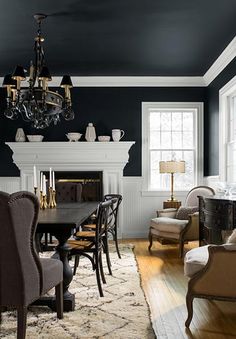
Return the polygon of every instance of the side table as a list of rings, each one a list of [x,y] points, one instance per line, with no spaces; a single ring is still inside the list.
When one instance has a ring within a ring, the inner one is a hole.
[[[172,200],[168,201],[168,200],[163,202],[163,206],[164,210],[166,208],[174,208],[178,209],[181,205],[181,201],[173,200],[174,201],[170,201]]]

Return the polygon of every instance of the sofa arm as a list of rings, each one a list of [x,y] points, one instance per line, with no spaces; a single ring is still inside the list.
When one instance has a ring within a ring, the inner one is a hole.
[[[192,214],[189,214],[189,222],[186,228],[183,232],[184,234],[183,236],[185,240],[190,240],[188,241],[195,240],[199,240],[199,212],[196,212]]]

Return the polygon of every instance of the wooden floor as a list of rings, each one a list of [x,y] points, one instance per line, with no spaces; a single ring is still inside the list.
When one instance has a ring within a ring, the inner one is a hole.
[[[148,243],[146,240],[139,240],[130,239],[124,242],[134,243],[135,247],[135,252],[138,263],[143,288],[150,307],[154,329],[158,338],[173,338],[177,339],[186,338],[220,339],[227,338],[236,338],[236,303],[211,301],[200,299],[194,299],[194,316],[189,330],[186,330],[184,325],[187,315],[185,304],[185,298],[187,287],[187,279],[183,273],[183,261],[178,258],[178,251],[176,245],[161,245],[155,241],[151,253],[147,251]],[[198,245],[193,243],[186,246],[188,248]]]

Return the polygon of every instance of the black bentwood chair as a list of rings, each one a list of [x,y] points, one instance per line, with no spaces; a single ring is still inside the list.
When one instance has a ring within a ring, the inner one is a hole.
[[[24,339],[26,334],[27,308],[31,303],[38,299],[51,289],[56,286],[56,298],[57,318],[63,319],[63,295],[62,291],[63,269],[62,262],[58,260],[47,258],[43,259],[39,257],[35,249],[35,232],[37,223],[39,208],[38,199],[32,194],[28,192],[18,192],[11,195],[0,191],[0,229],[1,233],[0,250],[0,323],[1,321],[1,310],[7,307],[12,307],[17,309],[17,339]]]
[[[74,275],[79,264],[79,260],[80,256],[84,256],[88,258],[92,264],[92,268],[96,273],[96,278],[100,296],[103,297],[103,291],[102,289],[101,278],[103,283],[107,283],[106,282],[103,269],[102,260],[103,238],[107,231],[107,220],[110,206],[113,204],[112,200],[107,200],[109,201],[99,203],[97,211],[97,215],[95,223],[96,226],[94,231],[85,231],[77,232],[75,240],[68,240],[68,244],[70,247],[70,256],[75,256]]]
[[[118,215],[119,207],[122,201],[122,196],[119,194],[107,194],[106,196],[105,194],[103,201],[107,201],[112,199],[114,203],[110,206],[109,213],[108,217],[107,230],[108,235],[111,234],[114,242],[115,242],[116,250],[119,258],[121,258],[118,245],[117,229],[118,227]],[[93,224],[89,224],[83,225],[83,229],[87,229],[94,230],[96,226],[94,223]],[[107,240],[107,245],[108,243],[108,238]]]

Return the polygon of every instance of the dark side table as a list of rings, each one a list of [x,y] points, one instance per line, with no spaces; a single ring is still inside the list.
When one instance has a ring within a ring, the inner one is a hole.
[[[181,201],[173,200],[174,201],[170,201],[172,200],[168,201],[168,200],[163,202],[163,206],[164,210],[166,208],[174,208],[178,209],[181,205]]]

